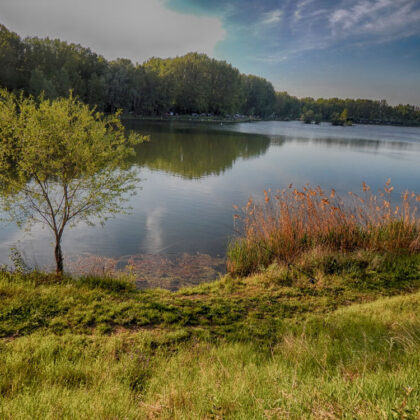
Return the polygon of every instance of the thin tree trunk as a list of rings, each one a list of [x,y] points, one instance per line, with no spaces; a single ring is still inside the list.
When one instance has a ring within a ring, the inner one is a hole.
[[[57,238],[56,241],[55,250],[56,270],[56,272],[57,276],[61,277],[63,273],[63,254],[61,248],[61,239]]]

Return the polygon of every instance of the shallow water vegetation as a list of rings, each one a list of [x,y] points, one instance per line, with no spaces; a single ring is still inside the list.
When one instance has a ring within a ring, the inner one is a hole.
[[[388,179],[383,191],[376,195],[371,192],[370,187],[363,183],[363,190],[361,196],[350,192],[348,197],[343,198],[338,196],[333,188],[328,195],[319,187],[315,188],[305,187],[300,191],[290,186],[286,189],[273,194],[269,191],[264,191],[264,201],[256,204],[251,198],[241,214],[235,215],[240,224],[241,234],[229,246],[227,267],[230,274],[243,276],[257,271],[262,267],[266,267],[273,262],[280,261],[289,264],[293,263],[308,250],[319,249],[342,253],[364,250],[398,255],[419,253],[420,249],[420,220],[417,214],[417,204],[420,200],[420,195],[407,191],[402,194],[401,201],[393,205],[391,199],[393,188]]]

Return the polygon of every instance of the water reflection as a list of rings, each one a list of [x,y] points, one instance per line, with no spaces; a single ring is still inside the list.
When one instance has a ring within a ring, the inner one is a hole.
[[[310,125],[295,121],[288,122],[266,121],[268,122],[246,123],[235,124],[230,127],[231,131],[243,133],[255,133],[264,134],[271,137],[279,136],[283,136],[296,139],[301,138],[326,140],[330,139],[337,140],[364,140],[362,141],[376,140],[382,142],[396,142],[415,143],[418,145],[420,141],[420,131],[419,127],[378,126],[370,125],[358,125],[347,127],[333,126],[328,123],[322,123],[318,125],[308,124]]]
[[[295,143],[304,145],[306,144],[323,145],[338,148],[342,148],[357,149],[369,151],[377,151],[385,149],[405,151],[407,150],[420,151],[420,143],[411,142],[395,141],[386,140],[386,141],[368,139],[354,138],[335,138],[331,137],[319,138],[312,138],[270,135],[270,145],[278,146],[282,146],[288,143]]]
[[[219,175],[232,168],[237,159],[248,159],[260,156],[267,152],[271,141],[267,136],[252,134],[243,134],[218,130],[214,130],[202,126],[189,127],[174,125],[167,125],[163,128],[161,124],[147,124],[136,125],[132,123],[127,127],[139,130],[145,134],[152,132],[151,142],[140,144],[136,149],[137,155],[133,162],[142,167],[165,172],[172,175],[177,175],[187,179],[197,179],[211,175]]]

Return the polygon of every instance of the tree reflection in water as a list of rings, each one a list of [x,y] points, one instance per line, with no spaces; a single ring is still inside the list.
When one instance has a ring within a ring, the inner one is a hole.
[[[133,160],[133,164],[155,170],[163,171],[172,175],[177,175],[187,179],[197,179],[211,175],[218,175],[231,168],[237,159],[248,159],[262,155],[268,150],[270,143],[269,137],[263,135],[251,134],[246,135],[239,133],[217,130],[209,130],[209,126],[185,127],[179,124],[173,125],[168,131],[168,122],[164,125],[145,123],[141,124],[130,121],[127,126],[132,129],[138,130],[148,135],[148,128],[152,130],[151,141],[138,146],[137,155]]]

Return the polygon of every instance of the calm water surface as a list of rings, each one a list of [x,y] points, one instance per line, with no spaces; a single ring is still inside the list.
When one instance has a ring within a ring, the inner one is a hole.
[[[205,254],[211,257],[223,257],[227,243],[233,232],[233,204],[243,206],[251,195],[257,199],[266,188],[283,188],[292,183],[296,186],[301,186],[308,182],[326,188],[334,187],[338,192],[359,191],[362,181],[366,181],[373,189],[381,188],[387,179],[391,178],[397,194],[404,189],[420,192],[420,128],[377,126],[332,127],[328,124],[306,125],[296,122],[270,122],[242,123],[227,125],[169,122],[129,122],[128,127],[151,136],[151,142],[139,146],[133,164],[138,170],[141,178],[141,191],[131,199],[132,213],[107,222],[104,228],[80,226],[64,233],[63,250],[69,258],[94,255],[120,259],[127,256],[154,255],[155,270],[172,256]],[[9,248],[16,246],[23,251],[28,262],[41,266],[51,263],[52,250],[50,233],[36,226],[29,235],[20,231],[12,224],[2,224],[0,235],[0,263],[8,263]]]

